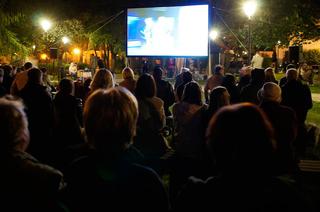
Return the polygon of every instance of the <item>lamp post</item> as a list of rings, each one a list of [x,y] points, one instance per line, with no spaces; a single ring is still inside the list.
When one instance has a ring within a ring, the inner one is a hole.
[[[248,0],[250,1],[246,1],[243,5],[243,10],[245,14],[248,18],[249,30],[248,28],[249,34],[249,56],[248,58],[249,62],[250,62],[252,54],[252,32],[251,25],[252,17],[255,13],[257,8],[257,4],[255,0]]]
[[[63,48],[63,52],[62,57],[66,59],[66,62],[68,62],[68,58],[66,54],[66,46],[70,41],[70,39],[66,36],[65,35],[62,39],[63,44],[64,44]]]
[[[52,22],[49,20],[44,18],[40,20],[40,25],[44,32],[45,49],[45,53],[47,53],[48,44],[47,35],[48,30],[51,29],[52,25]]]

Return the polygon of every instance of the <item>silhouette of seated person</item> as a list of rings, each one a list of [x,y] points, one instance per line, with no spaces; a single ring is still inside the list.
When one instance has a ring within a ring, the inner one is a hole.
[[[297,163],[294,157],[293,144],[296,138],[297,134],[297,121],[295,112],[291,108],[281,105],[280,103],[282,99],[281,94],[281,88],[276,84],[272,82],[268,82],[258,91],[258,98],[260,102],[260,108],[265,112],[271,123],[274,129],[275,134],[275,138],[277,142],[276,159],[276,168],[277,166],[276,175],[288,175],[292,176],[298,170]]]
[[[273,140],[273,131],[271,126],[264,114],[258,107],[250,103],[244,103],[223,107],[211,120],[207,132],[207,144],[219,175],[210,177],[205,180],[190,177],[189,182],[181,192],[176,204],[177,211],[187,210],[196,211],[309,211],[307,206],[294,189],[280,179],[272,176],[273,162],[273,152],[276,146]],[[237,127],[233,128],[231,133],[229,127],[230,123],[234,123]]]
[[[0,184],[0,192],[1,198],[0,211],[55,211],[57,204],[57,196],[60,189],[63,185],[62,177],[63,177],[61,172],[51,167],[40,162],[26,151],[30,141],[27,119],[22,102],[15,100],[10,96],[6,96],[0,99],[0,133],[1,137],[0,148],[0,163],[1,167]]]
[[[122,71],[122,75],[123,81],[120,82],[119,85],[126,88],[132,93],[134,94],[136,86],[136,82],[137,82],[134,78],[134,74],[133,70],[129,67],[125,67]]]
[[[133,95],[125,88],[119,87],[105,90],[100,89],[94,92],[87,100],[84,109],[84,126],[88,144],[91,146],[92,150],[91,154],[81,157],[74,161],[68,170],[66,176],[68,184],[65,196],[65,204],[73,211],[100,211],[115,210],[123,211],[129,209],[133,211],[152,211],[156,210],[163,211],[168,211],[168,198],[162,183],[157,174],[149,168],[136,164],[130,148],[136,131],[136,126],[138,115],[138,106],[137,101]]]

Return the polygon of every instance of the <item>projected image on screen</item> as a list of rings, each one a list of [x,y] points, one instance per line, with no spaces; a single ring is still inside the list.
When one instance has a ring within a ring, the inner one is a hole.
[[[127,55],[130,56],[208,56],[208,5],[195,5],[193,6],[165,7],[142,8],[128,9],[127,18]]]

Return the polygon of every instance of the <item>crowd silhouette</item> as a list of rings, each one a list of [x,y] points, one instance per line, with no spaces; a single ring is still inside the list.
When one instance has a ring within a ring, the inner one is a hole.
[[[248,211],[312,211],[313,209],[299,190],[300,180],[299,162],[306,154],[306,130],[305,123],[308,110],[312,108],[312,101],[310,88],[302,82],[299,72],[296,68],[288,65],[285,78],[278,83],[271,68],[266,69],[243,67],[239,70],[240,78],[236,78],[234,74],[224,72],[224,68],[219,65],[214,68],[212,77],[208,78],[203,89],[193,78],[193,74],[185,67],[178,76],[174,87],[163,78],[163,68],[156,66],[151,74],[145,73],[137,78],[130,67],[124,68],[122,72],[123,81],[117,84],[111,71],[104,68],[98,69],[92,80],[87,80],[83,83],[64,78],[59,83],[56,93],[52,94],[52,86],[43,72],[27,62],[18,74],[10,65],[0,66],[0,117],[1,163],[3,168],[1,176],[1,209],[12,211],[23,210],[38,211],[105,211],[109,210],[160,211],[179,211],[183,210],[206,211],[210,210],[225,211],[235,210]],[[168,136],[165,132],[168,126],[172,129]]]

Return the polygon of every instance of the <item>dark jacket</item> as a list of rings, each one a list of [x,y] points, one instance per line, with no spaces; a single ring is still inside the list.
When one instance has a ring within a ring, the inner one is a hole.
[[[290,107],[283,106],[276,102],[272,101],[265,101],[260,104],[260,106],[266,114],[270,121],[274,129],[275,133],[275,138],[277,142],[276,159],[276,163],[275,165],[277,174],[291,174],[296,166],[293,153],[293,143],[296,137],[297,133],[297,121],[295,113]]]
[[[1,198],[0,211],[48,211],[53,208],[56,202],[58,193],[63,184],[62,177],[63,179],[62,173],[51,167],[41,163],[27,153],[18,151],[14,151],[6,155],[1,154],[0,161],[2,169],[0,179],[0,188]]]
[[[44,157],[47,157],[46,149],[50,144],[48,143],[52,136],[53,122],[53,107],[51,95],[47,92],[46,87],[39,84],[28,83],[19,93],[19,95],[23,100],[26,106],[26,111],[28,118],[30,134],[31,141],[29,147],[28,151],[37,158],[43,161]]]
[[[160,179],[155,172],[150,169],[140,165],[135,164],[125,160],[120,156],[118,160],[111,161],[102,157],[97,153],[86,157],[80,158],[73,163],[66,175],[68,186],[66,193],[65,202],[70,209],[76,211],[104,211],[112,209],[117,209],[117,211],[123,211],[127,210],[136,211],[167,211],[169,208],[167,195]]]
[[[171,114],[169,107],[172,106],[175,101],[175,97],[174,92],[172,85],[168,82],[164,80],[158,80],[156,81],[157,91],[157,97],[158,97],[164,101],[164,108],[165,114],[166,116],[170,116]]]
[[[306,119],[308,110],[312,108],[313,104],[312,102],[312,98],[310,88],[306,85],[302,84],[301,82],[297,80],[293,80],[286,83],[282,88],[282,104],[291,108],[296,112],[297,118],[299,124],[304,124],[304,123]]]

